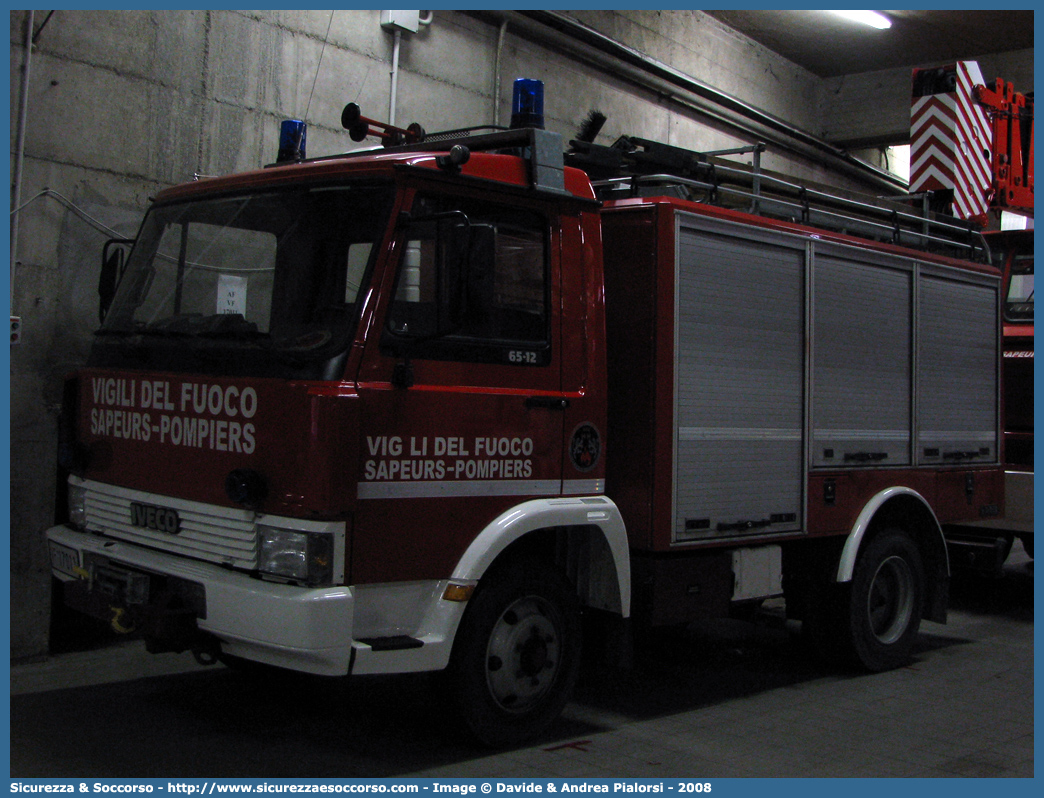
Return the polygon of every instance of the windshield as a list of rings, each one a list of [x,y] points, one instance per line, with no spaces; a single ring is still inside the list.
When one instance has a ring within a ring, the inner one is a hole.
[[[261,376],[284,372],[277,364],[290,365],[293,377],[307,363],[327,362],[347,347],[353,331],[358,296],[367,274],[375,242],[383,235],[393,195],[391,186],[340,185],[188,201],[156,207],[147,216],[99,335],[99,347],[123,362],[131,351],[151,350],[153,368],[156,350],[171,350],[162,367],[175,370],[200,370],[200,362],[223,361],[222,373],[249,373]]]
[[[1006,320],[1014,322],[1033,322],[1034,291],[1033,255],[1017,255],[1013,259],[1004,313]]]

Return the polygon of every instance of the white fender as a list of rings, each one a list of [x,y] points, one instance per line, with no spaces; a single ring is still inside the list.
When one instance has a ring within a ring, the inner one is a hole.
[[[452,575],[452,581],[477,582],[496,558],[512,543],[533,531],[561,526],[578,527],[596,527],[601,531],[613,559],[618,591],[603,590],[605,608],[629,617],[631,595],[629,547],[624,521],[614,502],[603,496],[586,497],[542,499],[528,501],[507,510],[485,528],[470,545],[462,557]]]
[[[904,486],[894,486],[879,492],[862,509],[847,539],[842,552],[836,576],[837,583],[852,581],[856,559],[864,537],[872,520],[880,508],[888,501],[898,496],[907,495],[917,500],[928,512],[933,520],[936,531],[943,543],[943,549],[946,550],[942,529],[934,512],[929,504],[918,492]]]

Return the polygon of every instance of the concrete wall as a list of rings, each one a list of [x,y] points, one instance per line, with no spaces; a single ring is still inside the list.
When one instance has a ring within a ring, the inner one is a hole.
[[[11,349],[11,646],[16,658],[46,651],[49,573],[42,531],[53,521],[56,427],[63,375],[84,362],[97,318],[97,284],[101,245],[110,235],[133,236],[150,197],[161,188],[193,178],[256,168],[275,159],[279,121],[293,116],[309,122],[308,155],[331,154],[356,147],[339,125],[342,105],[354,100],[373,118],[388,119],[392,36],[380,28],[378,11],[201,11],[57,11],[41,32],[31,57],[24,167],[19,187],[22,204],[11,311],[23,319],[23,341]],[[402,39],[396,120],[401,126],[417,120],[430,131],[509,118],[512,78],[537,76],[548,84],[547,127],[569,136],[592,107],[610,117],[601,137],[607,144],[624,132],[704,151],[753,143],[752,136],[628,78],[508,26],[501,51],[502,85],[493,96],[499,26],[493,18],[436,10],[432,25]],[[840,135],[823,110],[854,88],[830,85],[696,11],[583,11],[572,14],[584,24],[811,134]],[[14,166],[20,78],[27,12],[10,12],[11,158]],[[765,167],[824,182],[848,181],[807,157],[769,150]],[[874,121],[883,110],[870,108],[861,124],[856,103],[846,115],[846,131]]]
[[[820,85],[819,116],[822,120],[818,133],[825,139],[848,146],[864,146],[900,143],[909,140],[911,68],[901,68],[826,79]],[[1033,91],[1033,49],[1001,54],[985,55],[965,60],[978,62],[984,79],[991,84],[997,76],[1014,85],[1016,91],[1025,94]],[[937,63],[921,65],[926,67],[943,66]]]
[[[622,11],[610,14],[598,10],[573,13],[577,19],[600,32],[688,75],[805,131],[814,131],[818,125],[817,91],[819,80],[815,75],[755,43],[699,11]],[[610,76],[596,71],[591,77],[593,85],[579,95],[610,115],[602,136],[610,142],[620,134],[635,135],[694,150],[709,151],[750,144],[755,140],[668,102],[612,80]],[[815,165],[796,162],[769,150],[765,167],[788,171],[815,169]],[[575,129],[575,93],[569,90],[562,98],[566,113],[559,117],[567,133]]]

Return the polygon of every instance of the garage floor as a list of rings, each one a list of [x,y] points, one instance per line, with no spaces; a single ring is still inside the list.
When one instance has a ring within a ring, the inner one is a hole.
[[[330,680],[291,676],[267,680],[217,667],[198,667],[189,655],[147,655],[139,642],[12,665],[11,777],[239,777],[243,778],[482,777],[1023,777],[1033,777],[1033,563],[1017,543],[1000,579],[963,576],[953,584],[949,624],[924,623],[915,661],[905,669],[874,675],[840,672],[811,660],[777,607],[767,606],[754,623],[731,621],[708,624],[658,639],[639,653],[636,670],[613,680],[584,685],[553,730],[526,748],[494,753],[477,750],[460,738],[438,698],[438,680],[425,676]]]

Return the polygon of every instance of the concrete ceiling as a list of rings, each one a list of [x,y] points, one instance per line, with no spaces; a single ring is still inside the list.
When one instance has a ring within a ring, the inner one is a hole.
[[[989,54],[1033,48],[1033,10],[908,10],[882,11],[893,23],[890,29],[878,30],[844,19],[828,11],[796,10],[712,10],[706,12],[728,26],[746,35],[760,44],[822,77],[831,77],[915,65],[938,65]]]

